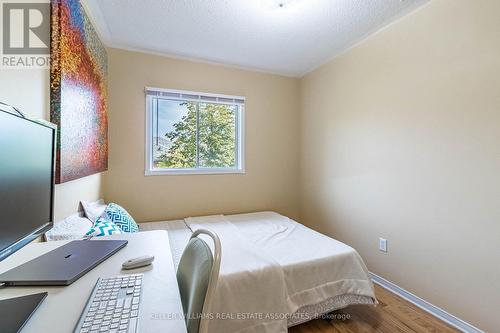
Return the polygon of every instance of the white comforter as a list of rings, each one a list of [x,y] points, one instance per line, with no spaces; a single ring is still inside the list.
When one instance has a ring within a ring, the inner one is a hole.
[[[208,229],[215,232],[220,237],[222,251],[220,273],[215,295],[213,300],[212,309],[213,318],[209,323],[208,332],[287,332],[286,316],[277,320],[269,315],[274,313],[287,314],[286,301],[286,290],[282,268],[277,263],[254,247],[245,238],[240,236],[238,229],[224,215],[214,216],[191,218],[184,219],[186,223],[193,232],[199,229]],[[213,243],[207,239],[208,244]]]
[[[361,258],[353,248],[314,231],[283,216],[272,212],[255,213],[226,216],[219,215],[184,219],[186,223],[192,231],[200,228],[211,229],[219,235],[222,245],[222,256],[220,276],[212,312],[222,314],[227,318],[211,321],[209,332],[287,332],[286,315],[292,314],[301,307],[319,303],[333,297],[341,295],[358,295],[370,297],[375,301],[373,286],[368,276],[368,272]],[[241,317],[234,320],[235,315]]]

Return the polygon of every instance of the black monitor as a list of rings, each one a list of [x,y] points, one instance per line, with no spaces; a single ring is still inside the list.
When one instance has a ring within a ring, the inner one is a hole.
[[[49,124],[28,119],[16,114],[0,109],[0,262],[51,228],[53,224],[55,150],[56,129]]]
[[[31,120],[17,114],[3,110],[5,104],[0,102],[0,262],[4,259],[53,227],[55,149],[56,137],[56,127],[48,123]],[[2,287],[14,285],[68,285],[105,260],[127,244],[127,240],[104,240],[96,242],[82,240],[69,243],[0,274],[0,283]],[[47,292],[15,298],[0,300],[0,310],[10,309],[14,314],[10,316],[0,316],[0,331],[5,332],[19,332],[47,295]],[[13,112],[18,111],[12,108]]]

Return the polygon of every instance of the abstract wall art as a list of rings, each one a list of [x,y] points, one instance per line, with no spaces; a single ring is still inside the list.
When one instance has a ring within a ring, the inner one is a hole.
[[[56,183],[62,183],[107,170],[108,162],[107,80],[107,56],[106,51],[83,8],[79,0],[53,0],[51,7],[51,113],[50,117],[52,122],[58,125],[58,135],[56,173]]]

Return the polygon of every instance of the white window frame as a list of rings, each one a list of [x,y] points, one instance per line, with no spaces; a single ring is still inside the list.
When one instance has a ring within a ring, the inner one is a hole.
[[[245,128],[244,124],[245,114],[245,97],[208,93],[150,87],[145,87],[146,97],[146,108],[145,131],[146,135],[145,142],[145,176],[172,175],[196,175],[219,174],[245,174]],[[232,168],[155,168],[153,161],[153,147],[152,136],[154,132],[153,125],[153,102],[154,98],[162,97],[162,94],[165,99],[172,100],[202,102],[234,105],[238,103],[239,109],[236,118],[236,166]],[[218,101],[218,99],[240,101],[236,103],[232,102]],[[155,92],[159,94],[155,97],[147,92]],[[216,100],[204,100],[203,97],[210,98]],[[198,95],[200,98],[193,97]]]

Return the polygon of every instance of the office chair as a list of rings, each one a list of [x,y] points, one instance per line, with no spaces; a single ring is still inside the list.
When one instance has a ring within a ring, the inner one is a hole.
[[[219,237],[214,233],[208,230],[200,229],[193,233],[181,257],[177,272],[177,277],[185,318],[188,333],[206,333],[208,328],[208,318],[203,318],[210,314],[212,301],[215,291],[219,274],[221,255],[221,246]],[[198,237],[202,234],[207,235],[211,237],[214,244],[214,255],[207,243]]]

